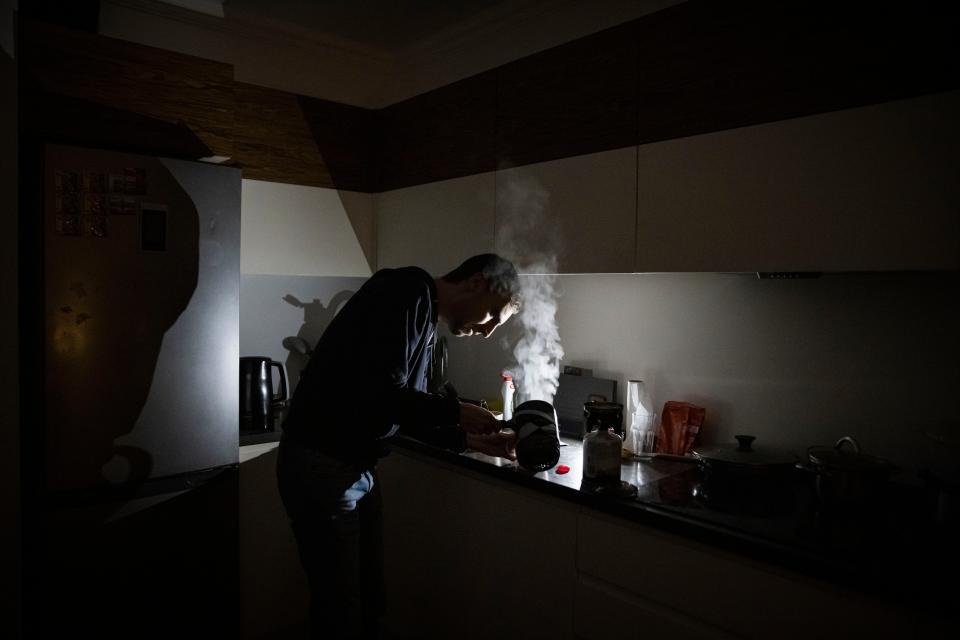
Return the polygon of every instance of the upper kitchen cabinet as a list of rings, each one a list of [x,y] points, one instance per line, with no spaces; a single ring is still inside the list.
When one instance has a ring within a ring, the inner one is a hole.
[[[716,2],[689,0],[637,20],[635,33],[638,50],[638,144],[642,144],[879,103],[960,88],[960,48],[956,35],[959,14],[946,4],[923,0],[897,5],[838,3],[820,6],[799,0],[772,2]]]
[[[522,273],[627,273],[633,271],[636,216],[636,146],[544,162],[496,172],[496,250],[515,261]]]
[[[233,68],[227,64],[51,25],[21,20],[19,36],[19,56],[23,126],[27,134],[47,140],[196,159],[211,156],[232,157],[234,153],[232,135],[234,111]]]
[[[372,111],[364,109],[259,86],[239,82],[235,84],[237,101],[236,122],[236,161],[243,169],[245,178],[366,193],[373,191],[375,118]]]
[[[481,174],[382,192],[374,196],[377,219],[377,268],[417,265],[434,275],[442,275],[456,267],[465,259],[473,255],[492,251],[494,247],[494,173],[489,172]]]
[[[496,148],[498,169],[620,148],[636,144],[637,122],[637,43],[634,35],[636,23],[628,23],[518,60],[497,69],[496,108]]]
[[[480,74],[409,99],[378,111],[380,129],[378,190],[387,191],[420,184],[488,172],[494,169],[494,153],[496,78],[493,72]]]
[[[960,155],[960,92],[949,92],[638,146],[638,199],[636,271],[845,271],[955,269],[959,267]]]

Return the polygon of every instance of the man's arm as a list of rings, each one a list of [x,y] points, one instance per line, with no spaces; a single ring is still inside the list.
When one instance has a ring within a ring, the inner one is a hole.
[[[459,452],[467,448],[466,433],[486,434],[500,431],[500,425],[494,416],[480,407],[460,403],[455,397],[418,391],[408,387],[411,370],[419,352],[425,348],[426,332],[430,324],[429,290],[401,290],[392,291],[391,300],[385,300],[383,315],[373,318],[369,333],[377,339],[376,362],[371,363],[380,383],[379,396],[376,400],[384,425],[398,424],[406,434],[428,443]]]

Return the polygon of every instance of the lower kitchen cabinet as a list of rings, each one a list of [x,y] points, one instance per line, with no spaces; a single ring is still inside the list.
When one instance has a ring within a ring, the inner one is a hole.
[[[578,521],[578,539],[582,541],[603,541],[607,544],[578,544],[577,568],[582,581],[588,576],[592,581],[584,588],[597,590],[590,584],[606,584],[611,589],[630,594],[630,601],[648,603],[659,630],[665,623],[659,621],[669,611],[668,621],[680,620],[690,628],[685,637],[737,637],[751,639],[780,638],[810,639],[871,637],[901,640],[916,637],[916,619],[910,612],[813,579],[646,527],[595,515],[582,514]],[[633,604],[634,613],[643,616],[644,607]],[[662,637],[647,632],[645,638]]]
[[[470,639],[515,638],[561,640],[571,637],[575,585],[576,507],[538,493],[433,462],[425,462],[397,451],[380,462],[379,471],[384,501],[384,525],[387,602],[386,627],[393,632],[417,637]]]
[[[306,638],[309,634],[308,608],[309,604],[309,590],[305,575],[300,565],[297,547],[287,515],[280,499],[276,478],[277,442],[240,447],[239,498],[239,517],[240,639],[245,640],[265,640],[277,638]]]
[[[644,599],[582,574],[577,583],[574,622],[574,636],[576,640],[605,640],[613,637],[619,640],[654,640],[662,638],[669,640],[727,640],[740,637],[710,626],[684,613]]]
[[[849,639],[932,640],[947,637],[948,623],[896,604],[710,545],[611,515],[527,487],[402,449],[381,460],[379,471],[384,498],[385,558],[388,602],[385,627],[394,634],[423,638],[509,638],[598,640],[631,638],[680,640]]]

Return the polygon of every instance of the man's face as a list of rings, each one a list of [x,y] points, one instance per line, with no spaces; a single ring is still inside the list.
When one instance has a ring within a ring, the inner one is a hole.
[[[456,307],[456,313],[450,318],[449,327],[452,333],[458,337],[475,336],[488,337],[493,334],[496,329],[503,324],[515,313],[516,309],[510,302],[510,297],[489,289],[485,279],[480,277],[479,281],[475,281],[467,286]]]

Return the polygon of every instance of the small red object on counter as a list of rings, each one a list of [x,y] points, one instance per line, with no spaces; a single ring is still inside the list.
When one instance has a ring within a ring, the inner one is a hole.
[[[556,473],[559,474],[565,474],[569,472],[570,471],[570,467],[566,465],[558,465],[556,468]]]

